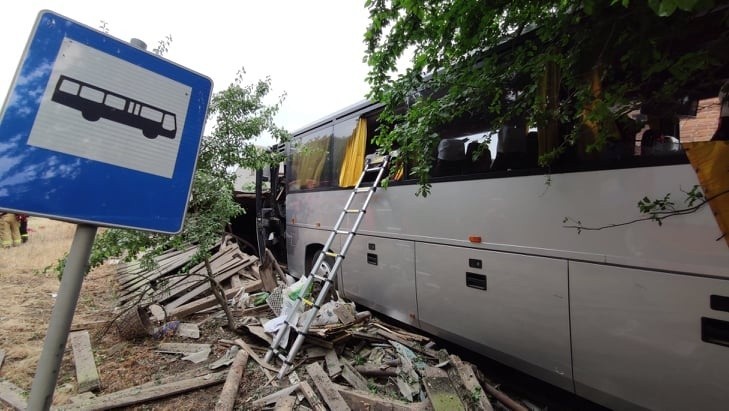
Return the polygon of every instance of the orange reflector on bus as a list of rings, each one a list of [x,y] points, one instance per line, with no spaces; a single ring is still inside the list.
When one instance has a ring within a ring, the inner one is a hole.
[[[469,236],[468,238],[471,243],[481,243],[482,241],[482,240],[481,236],[477,236],[471,235],[473,236]]]

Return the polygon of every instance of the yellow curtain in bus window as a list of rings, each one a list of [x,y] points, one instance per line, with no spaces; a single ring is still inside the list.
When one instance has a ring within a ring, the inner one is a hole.
[[[345,155],[343,161],[339,178],[339,187],[350,187],[356,184],[364,167],[364,161],[366,144],[367,127],[367,123],[364,118],[360,118],[352,137],[349,140],[345,149]]]
[[[706,198],[710,199],[709,204],[725,241],[729,247],[729,141],[709,141],[703,142],[684,143],[684,147],[690,162],[696,173]]]

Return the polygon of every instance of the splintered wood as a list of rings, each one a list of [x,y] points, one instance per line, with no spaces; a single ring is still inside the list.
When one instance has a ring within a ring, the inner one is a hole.
[[[211,274],[203,261],[187,269],[191,260],[199,250],[195,247],[190,247],[180,250],[172,250],[154,259],[157,268],[146,270],[141,262],[137,261],[118,267],[119,302],[128,306],[150,306],[153,318],[159,321],[184,318],[216,305],[218,301],[211,294],[211,280],[221,285],[225,298],[231,298],[240,292],[250,293],[262,290],[264,286],[257,269],[258,258],[241,252],[237,244],[226,237],[208,260]]]
[[[339,299],[330,302],[325,316],[322,309],[316,325],[310,328],[286,379],[276,378],[281,366],[277,356],[268,364],[262,358],[272,342],[272,335],[264,330],[272,327],[268,320],[276,316],[281,307],[269,293],[284,288],[286,273],[267,249],[264,264],[260,265],[257,257],[242,253],[234,242],[225,239],[213,249],[207,262],[188,267],[198,249],[194,247],[169,252],[156,258],[157,268],[146,271],[139,262],[124,265],[118,270],[121,300],[124,305],[142,307],[157,326],[154,336],[162,339],[173,334],[177,340],[160,342],[155,354],[166,356],[175,355],[218,373],[205,376],[170,376],[153,385],[147,384],[90,399],[79,396],[73,402],[81,409],[98,409],[127,406],[225,382],[214,406],[216,410],[230,410],[235,407],[283,410],[426,410],[491,409],[489,394],[506,404],[510,399],[487,384],[484,388],[467,363],[443,350],[436,350],[430,338],[376,318],[368,311],[357,311],[355,304]],[[222,308],[212,293],[212,284],[219,284],[235,320],[235,328],[229,338],[208,339],[205,334],[209,322],[222,317]],[[262,379],[255,393],[239,394],[239,388],[255,374],[245,370],[246,366],[257,368]],[[73,345],[78,369],[82,369],[84,355],[94,361],[89,347],[79,348],[89,337],[88,333]],[[84,386],[83,390],[98,388],[98,374],[95,382],[82,382],[86,377],[79,372],[79,387]],[[193,338],[200,343],[182,342]],[[184,317],[196,316],[180,323]]]

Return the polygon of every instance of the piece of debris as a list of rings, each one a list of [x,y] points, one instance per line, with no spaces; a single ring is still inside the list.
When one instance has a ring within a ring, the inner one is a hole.
[[[261,407],[270,404],[275,403],[282,397],[286,397],[298,390],[300,386],[300,382],[282,389],[264,397],[254,401],[250,405],[253,407]]]
[[[231,346],[225,353],[221,358],[215,361],[209,365],[209,369],[214,370],[221,367],[230,365],[234,360],[237,354],[240,349],[238,346]]]
[[[215,411],[232,411],[234,407],[241,379],[245,371],[245,369],[249,356],[247,352],[239,351],[236,356],[230,369],[218,400],[215,406]]]
[[[434,411],[444,411],[461,410],[465,411],[465,407],[461,401],[459,396],[455,389],[452,385],[447,373],[442,369],[434,367],[427,367],[421,371],[424,385],[430,401],[433,407]]]
[[[318,363],[314,362],[306,367],[307,372],[312,379],[315,385],[329,407],[331,410],[348,410],[350,409],[329,378],[324,372]]]
[[[96,397],[85,402],[72,405],[64,408],[66,410],[103,410],[134,405],[178,394],[205,387],[222,383],[226,380],[227,372],[219,372],[217,373],[161,384],[152,383],[130,388],[112,393]]]
[[[0,381],[0,403],[5,404],[11,407],[15,410],[26,410],[27,406],[25,393],[18,387],[12,383],[5,381]]]
[[[177,328],[176,335],[183,337],[191,338],[196,339],[200,338],[200,332],[199,328],[197,324],[189,323],[179,323]]]
[[[95,390],[99,390],[101,386],[99,375],[95,362],[88,331],[87,330],[71,332],[69,335],[73,356],[79,393]]]
[[[336,353],[333,349],[330,349],[325,351],[325,363],[327,368],[328,374],[330,378],[334,378],[342,373],[342,367],[339,361],[338,357]],[[307,358],[311,358],[308,352],[307,353]]]
[[[489,411],[493,410],[492,406],[471,367],[463,363],[459,357],[455,355],[450,355],[449,357],[450,363],[456,370],[462,384],[468,393],[471,407],[481,410]]]

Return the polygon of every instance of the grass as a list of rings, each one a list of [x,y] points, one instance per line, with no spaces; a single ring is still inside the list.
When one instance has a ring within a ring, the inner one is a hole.
[[[2,293],[0,300],[0,349],[5,350],[5,359],[0,370],[0,377],[13,383],[22,389],[29,390],[42,349],[56,295],[60,284],[57,272],[51,268],[69,251],[73,238],[76,225],[43,218],[31,217],[28,222],[29,230],[29,241],[19,246],[0,250],[0,289]],[[112,300],[98,296],[109,292],[109,281],[85,281],[78,304],[74,321],[85,321],[77,317],[100,312],[103,316],[105,302]],[[89,276],[110,278],[111,268],[103,266]],[[62,371],[58,380],[60,385],[69,380],[68,375]],[[63,399],[62,390],[57,390],[57,399]],[[64,357],[64,364],[69,360]]]

